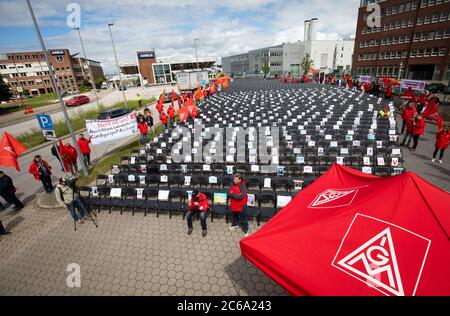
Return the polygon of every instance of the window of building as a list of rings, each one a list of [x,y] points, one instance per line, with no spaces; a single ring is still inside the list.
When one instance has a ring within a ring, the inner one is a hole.
[[[431,23],[431,17],[430,16],[426,16],[424,20],[424,24],[427,24]]]
[[[30,80],[26,82],[29,84],[27,85],[34,85],[34,81]]]
[[[429,48],[425,49],[424,53],[424,57],[430,57],[431,55],[431,50],[432,49]]]
[[[419,49],[417,52],[417,56],[418,58],[423,57],[423,53],[424,53],[423,49]]]
[[[6,65],[0,65],[0,69],[7,69]]]
[[[63,56],[56,56],[56,61],[60,63],[62,63],[64,60]]]
[[[23,77],[26,77],[28,75],[25,73],[21,73],[19,74]]]
[[[411,58],[415,58],[417,55],[417,50],[411,50],[410,55]]]
[[[437,31],[436,34],[435,39],[438,40],[443,38],[444,32],[445,31]]]
[[[30,64],[25,64],[26,69],[27,68],[31,68],[33,66]]]
[[[447,48],[445,47],[441,47],[439,52],[439,56],[445,56],[447,53]]]
[[[427,40],[434,40],[436,33],[437,32],[429,32],[427,36]]]
[[[431,56],[438,56],[439,53],[439,49],[437,48],[433,48],[432,51]]]
[[[447,29],[444,34],[443,37],[445,39],[450,38],[450,29]]]
[[[419,17],[417,20],[417,25],[423,25],[424,19],[423,17]]]

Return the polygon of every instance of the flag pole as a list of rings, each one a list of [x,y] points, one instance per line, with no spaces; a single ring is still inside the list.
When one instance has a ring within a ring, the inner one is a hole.
[[[86,164],[77,142],[71,123],[70,119],[63,101],[60,89],[58,87],[52,67],[48,57],[46,48],[38,25],[31,5],[30,0],[26,0],[33,22],[40,44],[43,51],[53,84],[55,88],[60,104],[66,122],[75,148],[78,154],[79,160],[80,160],[84,175],[88,177],[89,173]]]
[[[69,178],[67,171],[64,164],[61,156],[60,153],[59,148],[57,151],[56,149],[57,155],[58,157],[62,166],[64,174],[65,174],[66,178]],[[55,139],[52,140],[54,148],[57,149],[58,147]]]

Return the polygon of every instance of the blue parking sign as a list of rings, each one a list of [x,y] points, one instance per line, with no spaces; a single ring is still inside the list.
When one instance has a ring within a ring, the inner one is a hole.
[[[42,130],[53,130],[54,128],[54,126],[52,122],[51,117],[50,115],[37,115],[37,118],[40,126]]]

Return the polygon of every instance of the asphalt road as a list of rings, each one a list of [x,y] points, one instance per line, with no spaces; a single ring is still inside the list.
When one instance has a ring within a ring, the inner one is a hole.
[[[34,130],[40,130],[38,123],[34,115],[32,115],[24,122],[14,123],[8,126],[0,128],[0,136],[5,131],[15,136]],[[159,97],[164,87],[160,86],[155,87],[143,88],[131,88],[125,91],[127,100],[135,100],[137,94],[140,94],[142,98]],[[101,104],[105,106],[109,106],[123,101],[123,95],[121,91],[115,91],[101,98]],[[95,101],[78,107],[72,108],[68,108],[69,117],[76,117],[80,112],[89,111],[87,110],[97,109],[97,105]],[[52,107],[46,114],[51,114],[53,123],[55,123],[64,119],[63,113],[59,111],[51,113]],[[173,88],[168,86],[167,89],[171,89]],[[0,121],[5,120],[0,117]]]

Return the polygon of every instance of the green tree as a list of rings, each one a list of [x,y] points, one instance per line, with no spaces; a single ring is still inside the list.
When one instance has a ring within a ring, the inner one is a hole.
[[[23,87],[23,92],[21,94],[24,96],[28,96],[26,97],[30,96],[30,91],[28,89],[24,88]]]
[[[2,76],[0,74],[0,101],[7,101],[13,96],[12,92],[10,88],[3,80]]]
[[[267,75],[270,71],[270,69],[269,62],[265,62],[263,66],[263,69],[262,69],[265,75]]]
[[[301,64],[301,67],[303,71],[304,76],[305,75],[307,75],[311,68],[314,62],[310,57],[310,55],[308,54],[306,54]]]
[[[104,76],[100,76],[102,77],[97,78],[95,82],[97,90],[98,89],[100,89],[102,85],[102,83],[107,81],[107,80]]]

